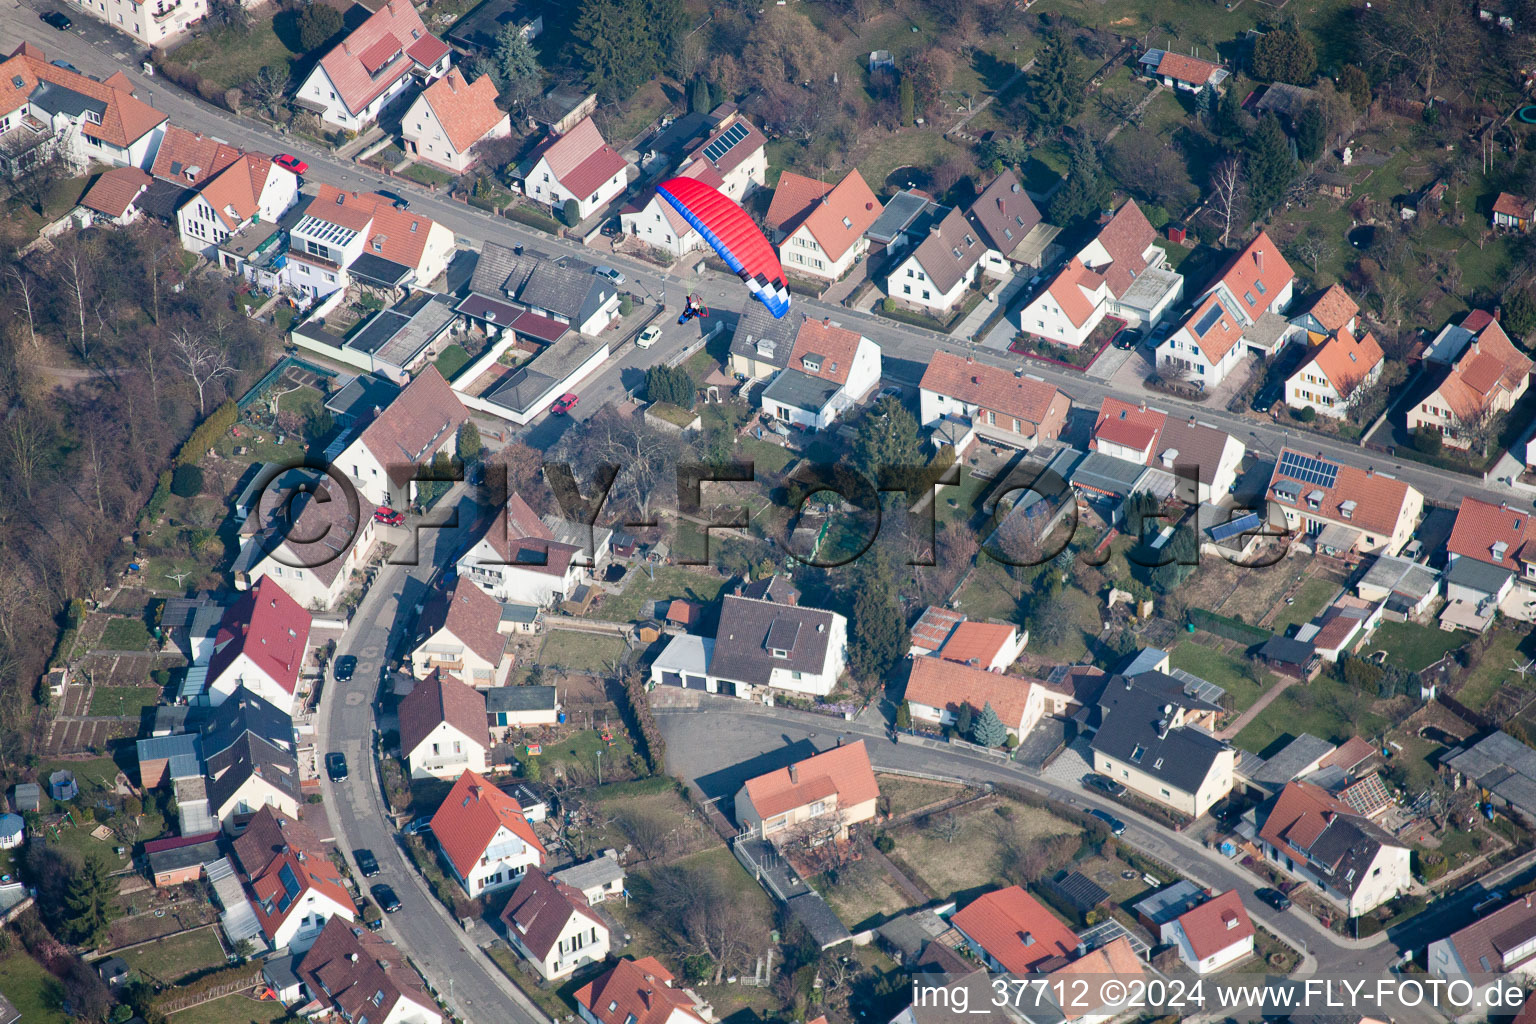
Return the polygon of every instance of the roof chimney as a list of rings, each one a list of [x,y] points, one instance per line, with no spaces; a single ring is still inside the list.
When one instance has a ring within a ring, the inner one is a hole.
[[[790,780],[792,784],[798,784],[798,767],[795,763],[788,766],[788,772]]]
[[[1263,274],[1263,259],[1264,253],[1262,249],[1255,250],[1254,258],[1260,274]]]
[[[1496,305],[1493,310],[1492,316],[1495,321],[1501,321],[1502,309],[1501,305]]]
[[[1144,399],[1139,402],[1139,411],[1143,412],[1147,412],[1147,404]]]
[[[358,962],[359,956],[355,952],[350,954],[348,958],[350,962],[354,963]]]

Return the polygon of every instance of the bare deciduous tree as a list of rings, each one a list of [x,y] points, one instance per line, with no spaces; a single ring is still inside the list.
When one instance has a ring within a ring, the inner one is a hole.
[[[933,822],[931,826],[933,833],[947,844],[952,844],[961,834],[961,825],[955,814],[951,812],[943,815]]]
[[[173,356],[181,370],[193,383],[197,390],[199,401],[199,415],[206,415],[206,391],[213,383],[234,373],[235,369],[222,349],[198,336],[192,329],[182,326],[172,331],[169,339]]]
[[[26,317],[29,340],[34,350],[38,344],[36,325],[34,290],[31,276],[19,260],[6,268],[7,277],[12,281],[16,301]]]
[[[618,824],[637,852],[645,859],[653,859],[666,853],[675,831],[663,817],[641,810],[633,810],[623,813],[618,819]]]
[[[78,325],[77,350],[82,361],[89,360],[89,344],[86,331],[86,289],[90,276],[90,261],[77,242],[61,252],[59,259],[59,271],[68,291]]]
[[[1309,231],[1297,237],[1291,245],[1292,251],[1311,267],[1314,277],[1318,272],[1320,262],[1330,258],[1335,254],[1336,248],[1330,240],[1314,232]]]
[[[8,419],[0,433],[0,443],[11,478],[19,484],[26,499],[31,501],[40,471],[49,459],[49,433],[36,416],[23,410]]]
[[[1245,180],[1239,159],[1229,158],[1217,165],[1212,176],[1213,208],[1222,226],[1221,244],[1224,248],[1228,245],[1231,232],[1241,216],[1244,203]]]

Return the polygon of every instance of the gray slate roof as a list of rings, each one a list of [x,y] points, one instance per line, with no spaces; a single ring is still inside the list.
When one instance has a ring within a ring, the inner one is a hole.
[[[764,408],[771,408],[770,403],[801,410],[813,414],[819,414],[841,390],[839,385],[794,369],[786,369],[779,373],[762,393]]]
[[[471,279],[471,291],[495,298],[514,301],[537,310],[547,310],[579,326],[617,292],[612,282],[595,274],[591,265],[568,259],[553,261],[538,253],[527,251],[519,254],[507,247],[494,242],[485,242]]]
[[[730,345],[731,354],[771,364],[781,369],[786,366],[802,319],[791,315],[775,319],[764,305],[749,296],[737,321]]]
[[[1511,569],[1468,557],[1458,557],[1451,565],[1446,575],[1446,582],[1488,595],[1497,594],[1514,573]]]
[[[1158,926],[1179,917],[1188,910],[1205,901],[1206,893],[1204,889],[1189,880],[1182,880],[1158,891],[1135,904],[1132,909],[1139,916],[1151,921]]]
[[[1503,731],[1498,731],[1444,759],[1444,763],[1480,786],[1491,791],[1529,816],[1536,816],[1536,751]]]
[[[255,774],[296,801],[300,799],[297,763],[292,755],[270,744],[252,732],[244,732],[230,747],[206,759],[207,779],[206,788],[210,809],[216,814],[248,778]]]
[[[729,596],[723,600],[709,674],[725,679],[759,685],[767,685],[775,667],[792,671],[820,672],[825,667],[834,619],[833,613],[822,610]],[[789,654],[782,658],[774,657],[767,646],[770,636]]]
[[[1281,786],[1301,776],[1304,770],[1336,749],[1334,744],[1308,733],[1302,733],[1274,755],[1266,760],[1263,768],[1258,770],[1252,778],[1254,782],[1264,785]]]
[[[622,881],[626,875],[624,869],[618,862],[614,851],[610,850],[594,859],[574,865],[552,874],[552,879],[581,891]]]
[[[528,711],[553,709],[556,705],[556,688],[551,685],[518,685],[492,687],[482,691],[485,695],[487,713]]]

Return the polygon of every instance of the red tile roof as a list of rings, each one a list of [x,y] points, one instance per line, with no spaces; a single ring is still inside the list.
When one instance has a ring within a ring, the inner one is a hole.
[[[1144,256],[1157,235],[1134,201],[1127,201],[1101,228],[1095,239],[1082,249],[1048,287],[1049,293],[1075,326],[1083,328],[1097,306],[1097,294],[1102,287],[1116,298],[1121,297],[1148,264]]]
[[[51,82],[107,105],[99,125],[85,120],[79,129],[87,137],[100,140],[120,148],[127,148],[151,131],[167,121],[167,115],[135,97],[131,90],[95,81],[88,77],[48,63],[41,48],[23,43],[0,66],[0,116],[21,109],[42,82]]]
[[[1328,333],[1333,334],[1345,328],[1359,313],[1358,305],[1341,286],[1334,284],[1314,301],[1308,312]]]
[[[539,147],[527,162],[528,166],[536,165],[541,158],[548,161],[552,173],[566,191],[583,200],[597,191],[604,182],[623,172],[627,162],[604,140],[593,119],[586,117],[565,134],[549,139]]]
[[[766,138],[758,128],[747,119],[738,115],[721,121],[714,131],[695,148],[688,158],[694,162],[704,164],[720,175],[729,174],[743,162],[766,145]],[[712,144],[735,125],[743,125],[747,130],[747,134],[725,152],[718,163],[710,162],[703,152]]]
[[[801,325],[789,358],[788,367],[839,385],[846,384],[849,372],[862,339],[860,333],[831,324],[829,320],[806,318]],[[821,356],[817,369],[810,369],[804,362],[805,356]]]
[[[1294,272],[1281,254],[1280,249],[1263,230],[1226,266],[1219,280],[1241,305],[1240,311],[1251,324],[1294,279]]]
[[[940,652],[941,658],[947,661],[978,666],[985,668],[1007,647],[1017,643],[1017,630],[1011,624],[970,620],[957,625]]]
[[[335,88],[347,110],[355,116],[409,72],[416,63],[402,48],[413,48],[422,40],[431,39],[437,44],[421,50],[422,65],[427,66],[439,59],[446,48],[441,42],[430,36],[414,7],[404,0],[391,0],[375,12],[321,59],[320,65]]]
[[[604,922],[589,910],[585,897],[576,888],[553,881],[537,867],[529,867],[500,916],[510,935],[514,935],[529,950],[542,960],[547,958],[572,917],[581,919],[585,925],[606,929]]]
[[[1188,911],[1176,919],[1188,940],[1197,961],[1202,961],[1254,936],[1255,929],[1237,891],[1229,890]]]
[[[793,776],[789,766],[746,781],[745,788],[753,807],[761,817],[766,818],[805,806],[836,793],[839,807],[847,809],[878,797],[878,788],[863,739],[812,756],[795,764]]]
[[[1483,310],[1475,310],[1466,317],[1461,326],[1474,335],[1436,390],[1445,405],[1460,419],[1472,419],[1494,404],[1497,391],[1508,393],[1510,402],[1524,392],[1534,363],[1515,347],[1499,323]]]
[[[541,865],[547,852],[530,826],[518,802],[473,771],[464,771],[433,817],[431,827],[440,847],[462,877],[468,876],[500,830],[504,827],[538,852]]]
[[[1327,487],[1299,477],[1291,477],[1281,473],[1280,468],[1286,449],[1282,449],[1270,481],[1270,493],[1273,497],[1274,484],[1283,480],[1294,480],[1299,486],[1300,495],[1296,503],[1285,503],[1300,513],[1352,525],[1362,530],[1386,536],[1392,536],[1412,489],[1407,483],[1384,474],[1341,463],[1334,463],[1338,468],[1334,486]],[[1316,509],[1310,507],[1306,497],[1314,491],[1322,491],[1322,497]],[[1347,501],[1355,502],[1352,516],[1344,517],[1340,507]],[[1298,455],[1309,458],[1305,453],[1297,451]]]
[[[114,218],[123,217],[139,194],[149,186],[152,180],[149,174],[136,167],[118,167],[102,173],[82,198],[81,205]]]
[[[427,637],[444,628],[480,657],[495,666],[500,664],[505,653],[507,637],[499,631],[501,604],[464,577],[457,577],[444,589],[436,593],[422,610],[420,633]]]
[[[199,193],[228,229],[235,230],[259,212],[260,198],[270,175],[292,173],[277,168],[266,154],[246,153],[202,187]]]
[[[457,69],[450,69],[445,75],[432,83],[422,92],[422,97],[439,121],[451,145],[461,154],[468,151],[509,116],[497,107],[498,92],[491,75],[482,75],[472,83],[467,83]]]
[[[1064,980],[1081,976],[1087,979],[1088,988],[1086,995],[1089,1005],[1081,1006],[1081,1012],[1072,1012],[1080,1008],[1070,1003],[1083,1001],[1073,999],[1065,1009],[1064,1019],[1070,1021],[1094,1014],[1094,1004],[1102,997],[1095,981],[1102,982],[1111,978],[1124,981],[1142,977],[1146,972],[1128,937],[1122,935],[1112,941],[1087,953],[1068,964],[1047,972],[1046,978]],[[1076,982],[1067,991],[1076,990]],[[1114,995],[1112,991],[1103,995]]]
[[[272,578],[264,576],[224,612],[208,668],[208,680],[214,681],[243,653],[290,694],[294,693],[306,651],[312,620],[311,615]]]
[[[969,361],[964,357],[937,350],[930,361],[921,381],[920,388],[1019,419],[1024,423],[1039,426],[1058,411],[1064,412],[1070,401],[1065,394],[1049,384],[1026,377],[1018,377],[1007,370],[986,364]]]
[[[1506,505],[1497,505],[1466,495],[1462,500],[1446,549],[1450,554],[1510,568],[1517,568],[1516,559],[1536,561],[1536,517],[1529,511]],[[1503,544],[1503,560],[1495,561],[1493,551],[1495,544]]]
[[[1166,50],[1157,67],[1158,74],[1193,85],[1202,86],[1206,84],[1213,73],[1219,69],[1219,65],[1191,56]]]
[[[320,184],[316,197],[305,210],[305,214],[368,235],[366,252],[419,271],[429,235],[436,224],[431,219],[419,214],[397,209],[391,201],[373,193],[345,192],[329,184]]]
[[[1347,329],[1340,328],[1336,334],[1318,346],[1301,370],[1314,365],[1341,396],[1348,397],[1357,385],[1367,377],[1383,360],[1384,353],[1372,334],[1367,332],[1357,340]]]
[[[414,476],[418,469],[430,463],[434,455],[452,442],[461,425],[468,419],[468,411],[434,365],[427,365],[363,431],[359,439],[380,463],[397,486],[402,486]]]
[[[1536,216],[1536,200],[1525,198],[1508,193],[1500,192],[1493,206],[1493,212],[1520,219],[1529,220]]]
[[[673,987],[673,976],[652,956],[636,960],[622,959],[609,971],[578,989],[575,994],[576,1001],[590,1012],[599,1024],[703,1024],[692,999],[683,990]]]
[[[485,696],[455,676],[437,667],[398,704],[400,750],[408,757],[441,723],[446,723],[483,748],[489,747]],[[478,590],[473,584],[464,584],[470,588]]]
[[[312,891],[336,903],[350,921],[353,902],[338,872],[315,833],[301,821],[280,815],[269,806],[263,806],[250,821],[246,829],[233,843],[234,852],[255,898],[253,905],[258,920],[269,939],[274,937],[293,912],[305,906],[303,895],[294,895],[285,883],[285,876],[296,882],[303,891]]]
[[[982,895],[951,917],[951,924],[982,948],[1008,972],[1020,976],[1031,973],[1037,965],[1052,958],[1071,956],[1078,944],[1077,936],[1048,910],[1020,887],[1016,885]]]
[[[781,174],[766,219],[767,224],[787,236],[804,226],[831,261],[840,259],[863,234],[880,214],[882,205],[855,168],[834,186],[786,171]]]
[[[911,660],[911,670],[905,694],[906,699],[958,715],[962,705],[970,705],[974,712],[980,712],[989,702],[1007,727],[1016,730],[1020,728],[1034,683],[1022,677],[993,672],[928,656],[917,656]]]
[[[801,223],[816,203],[831,191],[832,185],[788,171],[783,171],[780,176],[774,190],[765,221],[770,228],[788,234]]]
[[[1243,330],[1242,324],[1219,294],[1213,291],[1191,311],[1181,328],[1196,341],[1204,355],[1213,363],[1219,362],[1241,341]],[[1197,332],[1197,328],[1212,311],[1216,311],[1203,335]]]

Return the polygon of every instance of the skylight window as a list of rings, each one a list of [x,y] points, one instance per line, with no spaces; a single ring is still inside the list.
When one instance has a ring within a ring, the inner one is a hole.
[[[1266,287],[1262,280],[1256,280],[1255,284],[1255,288],[1261,296],[1268,293]]]
[[[848,229],[851,229],[853,225],[851,219],[847,217],[843,217],[842,222],[843,226]]]
[[[1146,751],[1143,745],[1137,744],[1130,755],[1130,760],[1134,763],[1140,763]]]
[[[1245,291],[1244,298],[1248,305],[1252,306],[1256,301],[1251,291]]]

